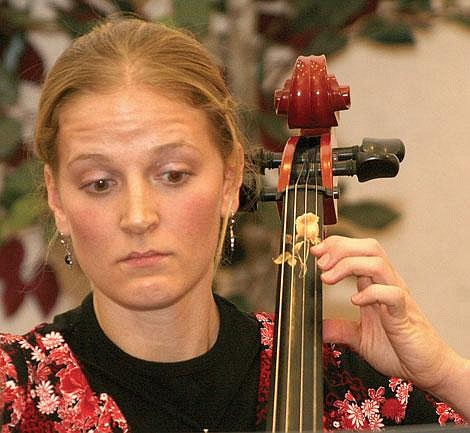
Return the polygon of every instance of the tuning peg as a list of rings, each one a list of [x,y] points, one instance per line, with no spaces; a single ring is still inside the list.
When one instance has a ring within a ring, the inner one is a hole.
[[[392,154],[396,155],[399,161],[403,161],[405,154],[405,147],[403,142],[399,139],[391,138],[393,139],[380,139],[367,137],[362,140],[362,144],[350,147],[336,148],[332,150],[334,159],[338,161],[355,160],[358,153],[362,152],[367,154],[374,155]]]
[[[403,142],[399,139],[382,139],[366,137],[364,138],[360,147],[360,151],[367,153],[376,154],[386,154],[388,153],[396,155],[399,161],[403,161],[405,154],[405,147]]]
[[[374,179],[379,178],[395,177],[398,173],[400,164],[399,158],[394,154],[389,153],[381,154],[372,154],[364,152],[358,152],[355,159],[356,173],[359,182],[363,182]]]

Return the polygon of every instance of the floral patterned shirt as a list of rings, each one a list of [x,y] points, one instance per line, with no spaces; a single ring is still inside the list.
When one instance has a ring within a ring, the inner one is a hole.
[[[376,371],[355,353],[345,346],[325,344],[323,348],[324,372],[324,411],[323,422],[325,431],[342,430],[354,430],[359,431],[380,430],[387,426],[399,425],[438,424],[442,426],[449,422],[457,424],[464,424],[463,418],[450,407],[418,389],[410,382],[400,378],[384,376]],[[257,314],[257,318],[261,325],[261,340],[266,347],[261,356],[261,368],[259,402],[263,403],[258,410],[258,416],[262,418],[266,417],[272,352],[272,343],[274,328],[274,316],[265,314]]]
[[[0,334],[0,408],[1,432],[43,433],[52,432],[66,433],[83,432],[113,433],[130,431],[126,418],[111,395],[96,392],[92,389],[80,363],[62,334],[43,325],[23,336]],[[325,401],[324,426],[326,430],[346,429],[353,430],[379,430],[388,425],[436,423],[443,425],[448,422],[463,423],[463,419],[449,407],[418,390],[408,381],[397,378],[387,378],[376,372],[356,355],[346,348],[333,345],[324,345],[325,384]],[[258,385],[258,401],[256,425],[263,430],[266,418],[271,365],[274,324],[272,315],[261,313],[255,315],[259,325],[261,349],[260,354],[260,371]]]

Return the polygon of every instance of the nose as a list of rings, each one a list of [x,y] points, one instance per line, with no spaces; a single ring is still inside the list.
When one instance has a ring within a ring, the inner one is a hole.
[[[155,205],[156,199],[151,192],[151,187],[146,185],[145,182],[135,182],[128,185],[126,196],[122,203],[123,209],[120,221],[120,225],[123,230],[132,234],[143,234],[154,229],[158,225],[159,219],[158,213]]]

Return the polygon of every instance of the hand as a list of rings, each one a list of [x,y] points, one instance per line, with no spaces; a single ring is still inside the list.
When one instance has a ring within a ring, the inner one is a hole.
[[[360,308],[360,321],[357,323],[344,320],[324,320],[324,341],[347,344],[362,356],[376,369],[386,375],[402,377],[410,380],[423,389],[439,395],[448,384],[449,376],[462,366],[462,360],[440,337],[421,311],[412,297],[404,281],[393,267],[382,247],[373,239],[352,239],[336,236],[331,236],[310,250],[318,259],[317,263],[322,272],[322,279],[324,283],[331,285],[351,276],[356,276],[358,292],[352,296],[351,301]]]

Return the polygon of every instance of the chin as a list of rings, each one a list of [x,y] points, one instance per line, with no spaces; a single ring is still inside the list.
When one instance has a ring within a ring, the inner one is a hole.
[[[186,291],[176,288],[175,284],[158,282],[141,282],[138,284],[134,284],[126,289],[119,298],[115,300],[125,308],[138,311],[155,310],[159,310],[164,309],[176,304],[186,295]]]

